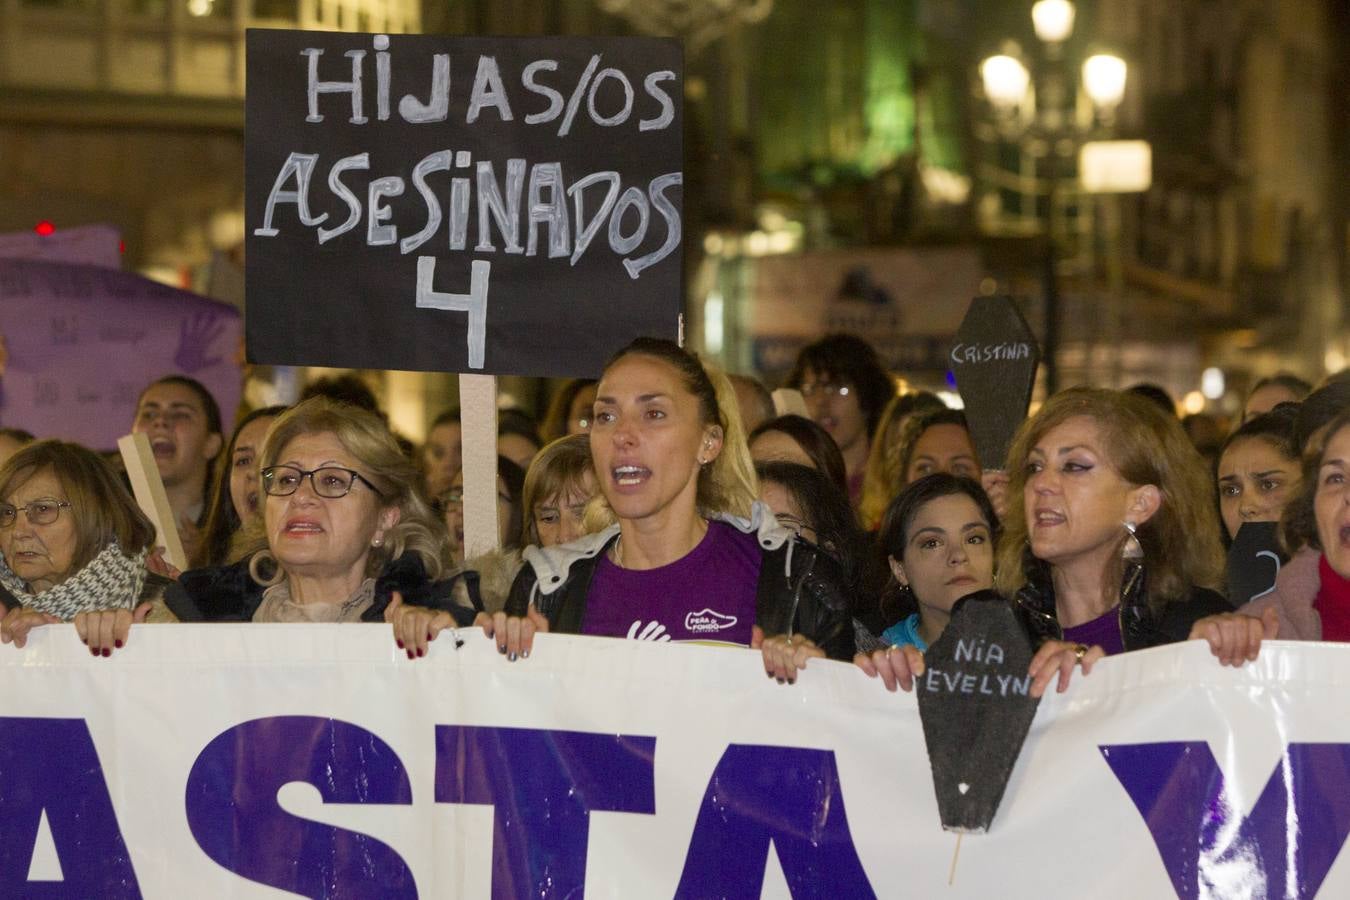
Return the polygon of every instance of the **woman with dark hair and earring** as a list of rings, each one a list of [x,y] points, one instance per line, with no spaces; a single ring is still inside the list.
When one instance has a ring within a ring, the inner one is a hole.
[[[1093,657],[1186,640],[1194,622],[1208,615],[1232,609],[1216,590],[1222,584],[1224,561],[1209,472],[1177,422],[1142,397],[1110,390],[1075,388],[1054,395],[1020,430],[1009,453],[1009,509],[995,573],[999,589],[1013,599],[1032,633],[1045,642],[1037,656],[1054,652],[1061,642],[1071,645],[1085,669]]]
[[[886,406],[896,394],[896,382],[885,370],[872,346],[860,337],[848,334],[832,334],[806,347],[800,352],[786,385],[802,392],[812,419],[828,432],[838,446],[846,465],[847,487],[851,502],[856,506],[860,501],[870,447]]]
[[[696,641],[761,648],[768,677],[791,683],[811,657],[851,658],[854,639],[843,593],[823,575],[816,550],[781,525],[756,498],[755,478],[731,385],[722,374],[711,374],[696,357],[669,341],[640,338],[619,352],[606,366],[599,385],[589,442],[603,500],[594,512],[611,523],[580,540],[550,548],[529,548],[505,611],[480,620],[510,661],[530,655],[535,632],[546,631],[658,641]],[[452,621],[448,615],[410,610],[395,626],[395,635],[419,648]]]

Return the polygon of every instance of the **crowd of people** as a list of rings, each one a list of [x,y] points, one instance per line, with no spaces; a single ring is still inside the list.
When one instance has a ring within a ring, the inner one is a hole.
[[[354,378],[314,384],[295,406],[247,410],[229,431],[210,392],[188,376],[168,375],[143,389],[130,428],[146,434],[189,559],[185,572],[168,565],[113,459],[68,442],[0,428],[0,641],[23,648],[33,628],[70,621],[93,656],[109,656],[145,625],[178,622],[386,622],[401,650],[416,660],[445,629],[481,626],[509,662],[527,659],[542,632],[652,641],[691,641],[757,649],[769,678],[794,684],[813,657],[852,661],[890,690],[909,689],[963,597],[995,592],[1013,607],[1036,650],[1030,671],[1037,696],[1108,655],[1190,639],[1205,639],[1222,664],[1255,660],[1265,639],[1350,641],[1350,374],[1333,375],[1316,387],[1284,375],[1258,382],[1227,437],[1185,427],[1167,394],[1147,384],[1123,391],[1078,387],[1047,397],[1019,428],[1006,460],[979,460],[965,415],[928,392],[900,393],[872,347],[854,335],[830,335],[804,348],[785,383],[803,397],[808,416],[778,415],[766,387],[749,375],[728,376],[670,341],[640,338],[615,353],[598,379],[575,379],[556,392],[541,423],[514,409],[500,416],[496,486],[499,551],[466,559],[460,417],[454,409],[437,416],[420,448],[394,435],[370,391]],[[1225,594],[1225,550],[1247,522],[1275,522],[1288,560],[1271,591],[1237,608]]]

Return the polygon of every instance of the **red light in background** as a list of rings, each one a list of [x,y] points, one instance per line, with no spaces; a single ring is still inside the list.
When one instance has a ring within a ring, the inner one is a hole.
[[[42,220],[36,224],[34,231],[41,236],[48,236],[54,233],[56,229],[53,223],[47,220]]]
[[[125,240],[119,240],[119,254],[125,254],[126,250]]]

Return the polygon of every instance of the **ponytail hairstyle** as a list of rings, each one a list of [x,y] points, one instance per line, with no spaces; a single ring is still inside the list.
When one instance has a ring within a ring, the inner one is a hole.
[[[716,459],[701,469],[698,476],[697,505],[702,515],[723,513],[748,519],[758,494],[758,486],[733,387],[726,375],[675,343],[665,339],[640,337],[619,351],[605,364],[605,373],[628,356],[639,355],[659,360],[673,367],[679,374],[682,386],[698,400],[701,424],[716,426],[722,431],[722,448]],[[593,531],[613,523],[614,516],[602,494],[598,494],[585,513],[587,530]]]

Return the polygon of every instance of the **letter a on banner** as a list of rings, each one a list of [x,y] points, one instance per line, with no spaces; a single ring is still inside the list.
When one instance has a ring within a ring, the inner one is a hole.
[[[676,897],[682,900],[709,897],[760,897],[771,842],[775,847],[794,900],[841,897],[866,898],[876,897],[858,856],[849,829],[834,752],[786,747],[729,744],[709,781],[690,844]]]
[[[80,719],[0,718],[0,859],[0,897],[66,897],[141,898],[141,893],[126,845],[121,834],[102,769],[86,723]],[[64,880],[59,882],[27,881],[44,813],[47,819]]]

